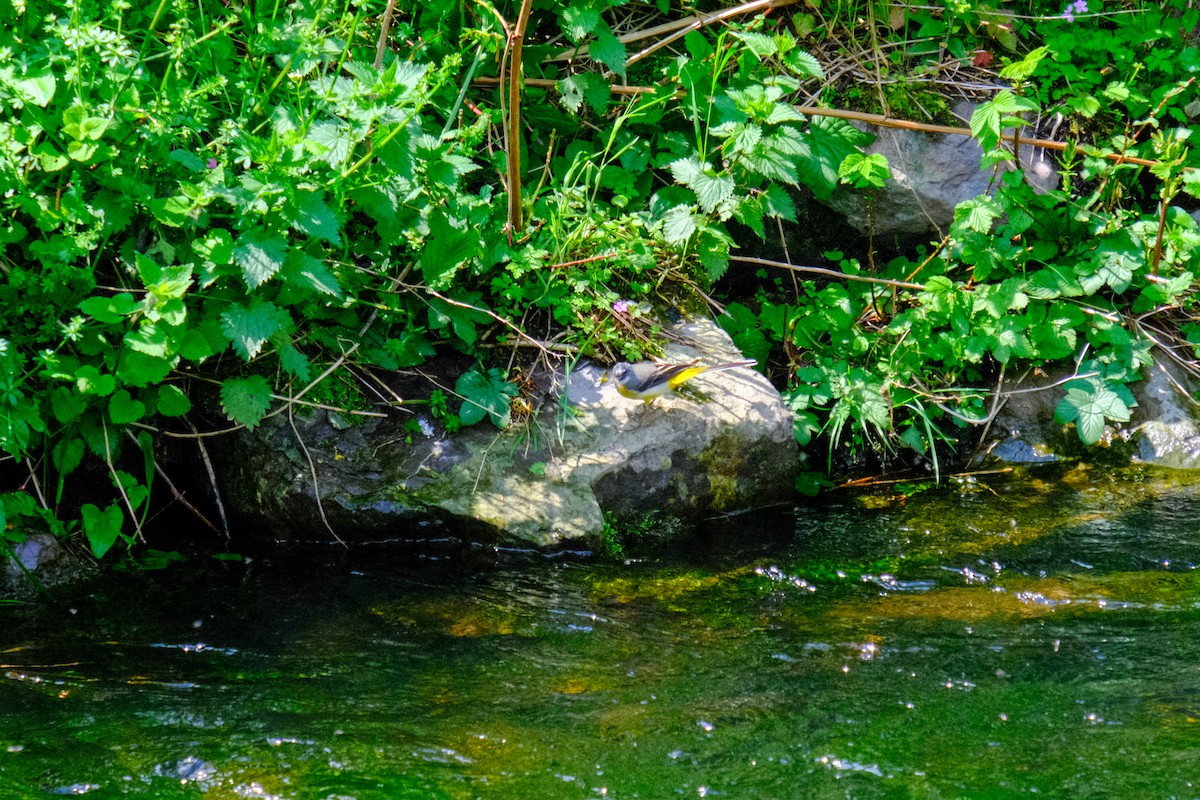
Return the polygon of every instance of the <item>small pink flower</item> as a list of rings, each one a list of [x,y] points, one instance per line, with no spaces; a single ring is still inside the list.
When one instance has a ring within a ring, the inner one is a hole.
[[[216,158],[209,158],[206,163],[206,167],[209,169],[215,169],[218,167],[219,163]]]
[[[625,315],[629,313],[630,307],[630,302],[627,300],[621,299],[611,303],[611,308],[614,313],[621,315]]]

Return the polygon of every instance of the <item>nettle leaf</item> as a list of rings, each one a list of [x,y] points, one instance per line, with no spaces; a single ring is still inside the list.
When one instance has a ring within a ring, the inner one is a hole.
[[[289,337],[283,336],[276,336],[273,340],[282,368],[300,381],[307,382],[311,379],[311,363],[307,356],[297,349]]]
[[[806,158],[803,153],[795,162],[797,176],[821,199],[826,199],[837,185],[837,170],[845,158],[870,139],[869,135],[859,131],[843,120],[825,117],[817,117],[812,120],[805,142],[808,152]]]
[[[486,373],[476,370],[472,370],[460,376],[456,383],[455,392],[463,397],[463,404],[458,414],[464,425],[472,425],[482,420],[485,416],[489,417],[495,426],[502,429],[507,427],[511,418],[511,401],[518,393],[517,387],[506,381],[499,369],[491,368]]]
[[[339,121],[328,120],[315,123],[309,127],[305,142],[306,149],[321,160],[336,168],[341,166],[348,158],[355,142],[351,134],[349,126]]]
[[[223,265],[231,263],[233,255],[233,242],[230,233],[226,230],[218,228],[209,230],[192,242],[192,251],[202,260],[209,261],[217,265]]]
[[[577,115],[585,100],[597,115],[604,113],[611,95],[611,84],[601,76],[595,73],[582,73],[569,76],[558,82],[558,86],[564,105],[573,113]]]
[[[341,243],[340,232],[340,224],[336,214],[327,206],[322,192],[300,192],[294,198],[295,214],[290,224],[294,229],[338,247]]]
[[[697,229],[697,223],[690,206],[680,205],[669,210],[663,220],[663,235],[668,244],[679,245],[686,243]]]
[[[626,74],[625,62],[627,55],[626,46],[608,29],[597,32],[596,38],[589,46],[589,53],[591,57],[603,64],[624,81]]]
[[[221,384],[220,392],[222,407],[227,416],[236,423],[241,424],[252,430],[260,423],[269,409],[271,401],[271,386],[263,376],[255,376],[227,379]]]
[[[1001,78],[1014,81],[1024,81],[1030,78],[1036,70],[1040,62],[1049,52],[1048,47],[1042,46],[1028,53],[1023,59],[1009,64],[1002,68],[999,74]]]
[[[429,232],[424,249],[418,261],[425,283],[432,289],[443,288],[448,285],[454,273],[463,263],[472,258],[480,251],[480,233],[469,229],[462,221],[452,219],[443,211],[436,209],[430,212]]]
[[[766,58],[775,55],[778,51],[778,46],[774,38],[770,35],[754,32],[739,32],[734,34],[736,38],[742,41],[750,51],[760,58]]]
[[[163,381],[180,360],[178,355],[167,358],[150,355],[130,349],[122,349],[117,374],[118,378],[125,384],[136,387],[143,387]]]
[[[770,183],[764,191],[764,196],[766,200],[766,209],[769,215],[793,222],[796,222],[796,212],[794,202],[790,194],[780,184]]]
[[[240,234],[233,249],[233,257],[236,264],[241,268],[244,280],[251,289],[256,288],[268,280],[282,268],[288,253],[287,240],[280,234],[261,227]]]
[[[221,315],[222,330],[232,343],[236,351],[248,362],[256,357],[265,342],[273,335],[289,326],[292,320],[288,312],[270,302],[256,299],[248,306],[234,304]]]
[[[338,279],[325,262],[300,250],[294,249],[289,252],[287,260],[281,273],[282,279],[288,284],[309,290],[313,290],[330,295],[340,300],[343,295]]]
[[[670,164],[669,168],[675,181],[681,184],[689,186],[706,169],[707,165],[694,155],[674,161]]]
[[[729,176],[716,174],[710,170],[705,170],[695,177],[688,185],[695,191],[699,205],[705,213],[711,213],[721,204],[733,195],[735,188],[735,183],[733,178]]]
[[[602,21],[599,11],[590,5],[583,5],[573,3],[562,12],[561,19],[564,31],[572,42],[578,43],[595,31]]]
[[[808,53],[797,49],[791,51],[784,56],[782,61],[791,71],[795,76],[803,78],[815,78],[824,81],[825,75],[820,63],[815,57]]]

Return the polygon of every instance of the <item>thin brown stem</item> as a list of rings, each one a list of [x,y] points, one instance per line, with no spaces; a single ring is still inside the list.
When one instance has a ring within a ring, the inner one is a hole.
[[[523,229],[522,211],[521,172],[520,168],[521,156],[520,138],[521,128],[521,90],[523,85],[522,68],[523,42],[533,0],[523,0],[519,15],[509,35],[510,42],[509,95],[506,160],[508,184],[508,227],[514,235]]]

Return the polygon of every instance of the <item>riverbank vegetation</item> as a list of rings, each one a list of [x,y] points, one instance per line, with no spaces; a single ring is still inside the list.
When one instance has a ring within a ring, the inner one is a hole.
[[[1029,0],[998,9],[946,0],[929,5],[763,1],[734,6],[592,0],[567,3],[440,2],[112,3],[0,0],[0,308],[0,449],[4,450],[1,541],[33,523],[65,536],[80,532],[95,556],[136,539],[164,497],[187,503],[162,465],[166,444],[193,446],[203,465],[208,437],[315,406],[373,415],[418,403],[443,425],[511,424],[529,412],[528,375],[534,364],[653,356],[658,322],[672,309],[715,311],[738,343],[786,392],[799,440],[889,457],[908,452],[937,462],[959,430],[987,424],[997,379],[1062,362],[1075,367],[1058,412],[1088,443],[1129,413],[1130,391],[1155,346],[1190,367],[1199,341],[1193,260],[1200,234],[1186,210],[1200,190],[1191,124],[1200,111],[1198,13],[1189,1],[1058,4]],[[969,124],[995,174],[992,192],[964,203],[941,239],[899,254],[829,252],[806,273],[738,254],[754,239],[778,243],[802,206],[841,191],[873,192],[890,174],[852,118],[872,112],[922,125],[945,122],[945,99],[959,94],[980,102]],[[473,365],[453,384],[419,398],[395,396],[371,372],[411,368],[453,350]],[[1011,165],[1033,136],[1061,166],[1059,187],[1038,194]]]

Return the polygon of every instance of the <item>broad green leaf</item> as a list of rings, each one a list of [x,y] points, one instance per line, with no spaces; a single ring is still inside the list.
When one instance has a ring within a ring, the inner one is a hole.
[[[690,207],[681,205],[669,210],[663,220],[663,235],[668,244],[675,245],[681,245],[687,242],[696,230],[697,226],[696,220]]]
[[[425,281],[430,288],[439,289],[448,285],[454,273],[463,263],[472,258],[479,252],[481,238],[478,232],[470,229],[460,221],[450,219],[445,212],[436,209],[430,213],[429,233],[418,263]]]
[[[340,224],[336,215],[327,205],[322,193],[313,191],[298,192],[294,199],[295,211],[291,224],[294,229],[338,247],[341,243],[340,232]]]
[[[110,297],[94,296],[83,300],[79,306],[80,310],[102,323],[109,324],[116,324],[142,307],[135,299],[133,295],[127,292],[122,292]]]
[[[191,410],[192,405],[190,400],[182,390],[173,384],[166,384],[158,387],[157,405],[157,412],[165,416],[172,417],[182,416]]]
[[[707,166],[694,155],[671,162],[669,168],[675,181],[686,186],[691,186],[693,181],[704,172]]]
[[[429,300],[429,315],[431,328],[440,330],[451,329],[456,337],[468,345],[473,345],[477,338],[476,327],[489,321],[491,317],[487,314],[481,300],[482,296],[481,292],[468,292],[457,298],[450,298],[457,302],[452,303],[436,297]]]
[[[754,32],[739,32],[734,35],[746,45],[748,49],[760,58],[766,58],[775,55],[778,51],[778,47],[774,38],[770,35]]]
[[[578,43],[596,30],[602,23],[599,11],[592,4],[572,3],[562,12],[561,17],[564,31],[572,42]]]
[[[300,381],[307,382],[311,379],[311,363],[307,357],[295,347],[294,343],[287,337],[275,337],[274,342],[281,366],[291,375]]]
[[[236,351],[247,361],[254,359],[268,339],[291,324],[291,317],[287,311],[268,301],[255,299],[247,306],[236,304],[227,309],[221,316],[222,330],[232,343]]]
[[[61,478],[67,476],[77,468],[82,461],[86,451],[85,443],[82,439],[72,436],[60,440],[52,450],[52,458],[54,466]]]
[[[309,290],[315,290],[341,300],[343,295],[337,276],[330,269],[325,262],[298,249],[291,249],[280,276],[289,284]]]
[[[57,84],[56,78],[50,68],[46,66],[29,69],[23,76],[3,80],[13,92],[22,102],[32,104],[44,109],[51,101],[55,95]]]
[[[87,399],[71,391],[65,387],[56,387],[50,396],[52,414],[57,421],[64,424],[72,422],[78,418],[87,408]]]
[[[989,233],[995,221],[1002,216],[1002,209],[992,196],[982,195],[960,203],[956,208],[954,216],[956,224],[964,225],[971,230],[983,233]]]
[[[257,375],[249,377],[227,379],[221,384],[220,392],[222,407],[227,416],[236,423],[241,424],[252,430],[260,423],[269,409],[271,401],[271,386],[264,377]]]
[[[102,397],[107,396],[113,392],[116,386],[115,378],[111,374],[101,373],[97,367],[90,365],[81,365],[75,372],[75,378],[76,388],[80,394],[89,395],[94,395]]]
[[[248,287],[252,289],[256,288],[268,280],[282,268],[288,253],[288,244],[285,238],[279,234],[263,228],[259,228],[240,233],[233,248],[233,261],[241,268],[243,277]]]
[[[595,73],[588,72],[570,75],[558,82],[558,87],[564,104],[573,114],[577,114],[585,101],[598,114],[604,113],[611,95],[611,84],[601,76]]]
[[[117,374],[118,378],[127,385],[138,387],[143,387],[160,382],[166,378],[178,362],[179,358],[177,355],[167,358],[148,355],[144,353],[129,349],[122,349]]]
[[[1050,52],[1047,47],[1043,46],[1032,50],[1019,61],[1006,65],[999,73],[1001,78],[1020,82],[1028,79],[1033,75],[1042,59]]]
[[[766,200],[766,209],[769,214],[787,221],[796,222],[796,212],[794,202],[787,190],[778,184],[770,183],[763,192]]]
[[[875,188],[882,188],[891,176],[890,170],[886,157],[880,153],[866,154],[854,152],[846,156],[838,168],[838,176],[841,182],[860,189]]]
[[[603,64],[624,81],[626,76],[625,61],[627,56],[625,44],[620,41],[610,30],[605,29],[597,32],[595,40],[590,43],[589,50],[591,57]]]
[[[144,404],[138,400],[134,399],[126,389],[119,389],[111,397],[109,401],[109,416],[112,422],[119,425],[131,423],[143,418],[147,412]]]
[[[695,177],[689,185],[695,191],[699,205],[705,213],[711,213],[720,205],[733,195],[735,188],[735,183],[733,178],[726,175],[718,175],[706,170]]]
[[[124,519],[124,515],[118,503],[113,503],[102,511],[95,504],[87,503],[82,506],[80,510],[83,530],[93,553],[97,558],[101,558],[108,552],[118,539]]]
[[[506,381],[498,369],[492,368],[485,373],[477,370],[472,370],[460,376],[456,383],[455,392],[464,398],[459,415],[464,425],[472,425],[482,420],[485,416],[489,417],[495,426],[502,429],[508,426],[511,415],[511,401],[517,394],[517,388]]]

